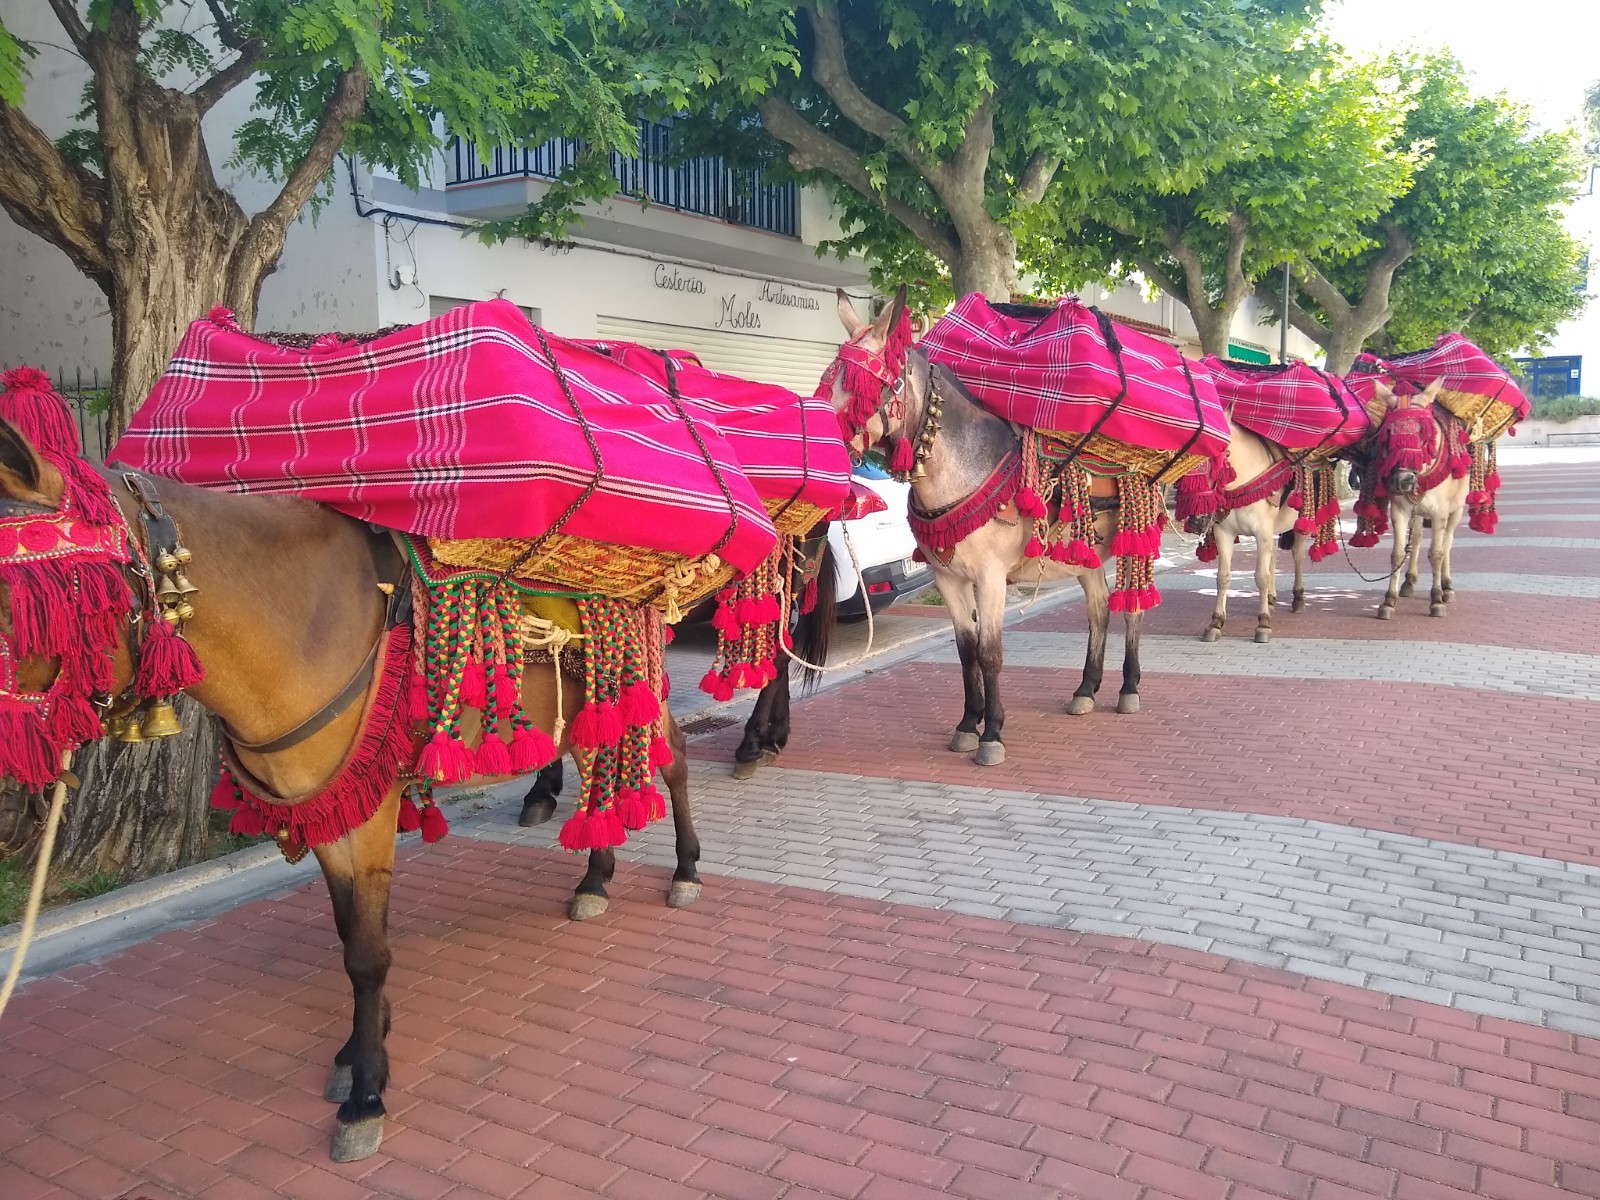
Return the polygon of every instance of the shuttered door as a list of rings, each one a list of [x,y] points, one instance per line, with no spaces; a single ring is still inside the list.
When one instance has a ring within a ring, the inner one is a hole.
[[[597,319],[598,338],[640,343],[656,348],[677,348],[694,352],[707,368],[757,381],[778,384],[806,396],[814,391],[823,372],[838,352],[838,343],[721,331],[600,315]]]

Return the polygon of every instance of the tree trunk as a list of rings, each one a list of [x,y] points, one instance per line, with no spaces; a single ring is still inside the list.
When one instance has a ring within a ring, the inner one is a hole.
[[[1332,324],[1326,348],[1325,370],[1341,376],[1349,371],[1369,335],[1361,332],[1355,320]]]
[[[208,841],[209,794],[218,770],[218,743],[213,719],[193,700],[181,696],[176,706],[184,728],[181,734],[155,742],[127,745],[108,738],[79,749],[72,767],[83,783],[70,800],[56,857],[55,875],[70,879],[109,873],[126,882],[167,872],[203,857]]]
[[[1239,306],[1239,302],[1214,308],[1202,299],[1187,305],[1198,332],[1203,354],[1223,358],[1227,358],[1233,319]]]
[[[1009,231],[997,223],[983,235],[962,237],[959,259],[952,266],[952,281],[957,297],[973,292],[982,293],[990,302],[1008,303],[1017,290],[1015,239]]]

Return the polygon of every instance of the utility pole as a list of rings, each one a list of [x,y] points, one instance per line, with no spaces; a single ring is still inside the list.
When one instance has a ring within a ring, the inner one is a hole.
[[[1280,317],[1280,347],[1279,358],[1280,364],[1287,364],[1287,350],[1291,280],[1290,264],[1286,261],[1283,267],[1283,280],[1282,303]]]

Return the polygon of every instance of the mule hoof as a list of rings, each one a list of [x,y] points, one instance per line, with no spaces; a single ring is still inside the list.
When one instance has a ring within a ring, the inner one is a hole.
[[[957,731],[952,737],[948,747],[950,751],[958,753],[971,753],[979,748],[979,735],[975,732]]]
[[[609,901],[607,897],[588,893],[579,893],[574,895],[569,903],[568,914],[570,921],[586,921],[599,916],[608,910]]]
[[[1291,612],[1295,613],[1299,613],[1303,612],[1306,606],[1305,594],[1296,592],[1293,599]]]
[[[339,1123],[331,1141],[330,1156],[334,1162],[349,1162],[365,1159],[376,1153],[382,1141],[385,1117],[379,1115],[348,1123]]]
[[[732,770],[732,778],[736,780],[745,780],[754,776],[759,770],[763,761],[759,758],[751,761],[736,761]]]
[[[1447,612],[1447,604],[1441,600],[1430,604],[1430,616],[1435,617],[1444,617]]]
[[[1140,699],[1138,693],[1124,693],[1119,696],[1117,712],[1124,715],[1137,714],[1140,710]]]
[[[703,885],[699,882],[675,881],[671,884],[667,900],[668,908],[683,908],[691,906],[699,899]]]
[[[518,819],[518,826],[523,827],[534,827],[545,823],[551,820],[555,814],[556,804],[555,799],[547,800],[530,800],[525,802]]]
[[[1262,627],[1258,627],[1254,634],[1254,642],[1258,644],[1263,644],[1270,643],[1272,636],[1270,628]]]
[[[1204,630],[1200,636],[1200,640],[1205,643],[1213,643],[1219,640],[1221,636],[1221,629],[1215,626],[1211,626]]]
[[[975,760],[978,766],[992,766],[1004,762],[1006,757],[1006,749],[1004,743],[997,741],[981,742],[977,749]]]
[[[1394,612],[1394,607],[1390,605],[1382,605],[1377,611],[1377,618],[1386,621],[1392,619]]]
[[[325,1085],[324,1099],[331,1103],[342,1104],[351,1097],[353,1085],[353,1072],[350,1066],[336,1063]]]
[[[1401,598],[1410,598],[1414,593],[1414,582],[1409,580],[1402,583],[1398,593]]]
[[[1095,710],[1095,698],[1091,696],[1074,696],[1066,707],[1067,715],[1078,716],[1086,715]]]

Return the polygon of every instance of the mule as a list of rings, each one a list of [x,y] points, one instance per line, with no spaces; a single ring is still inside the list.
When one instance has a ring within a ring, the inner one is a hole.
[[[1102,681],[1110,614],[1106,566],[1086,567],[1025,554],[1032,528],[1009,501],[985,524],[959,541],[947,559],[918,536],[918,544],[951,615],[963,679],[964,707],[948,747],[952,752],[973,753],[978,766],[1004,762],[1004,709],[1000,685],[1007,586],[1014,583],[1077,579],[1085,596],[1089,622],[1088,646],[1081,680],[1064,710],[1075,717],[1091,713]],[[877,409],[851,444],[857,454],[895,440],[912,439],[928,446],[921,473],[911,479],[912,514],[948,513],[978,495],[1009,457],[1020,452],[1022,435],[1012,423],[985,410],[946,367],[931,365],[924,352],[912,346],[902,365],[888,364]],[[882,360],[905,305],[904,288],[872,323],[863,320],[841,288],[838,293],[838,313],[852,345]],[[1127,714],[1139,712],[1141,610],[1125,610],[1125,649],[1117,712]],[[1117,505],[1112,482],[1096,478],[1093,497],[1095,544],[1103,564],[1109,562]],[[840,372],[834,371],[832,403],[841,414],[849,403]]]
[[[240,764],[279,797],[304,797],[340,773],[367,720],[377,694],[369,683],[365,703],[329,704],[329,697],[342,697],[390,622],[390,595],[404,587],[405,567],[391,535],[322,506],[296,499],[240,496],[94,467],[108,483],[135,541],[140,527],[126,480],[143,480],[177,522],[194,557],[185,570],[199,591],[184,633],[205,668],[205,679],[190,690],[195,699],[224,722]],[[396,778],[372,816],[337,840],[313,847],[329,891],[354,1001],[350,1036],[337,1052],[325,1095],[339,1104],[330,1152],[337,1162],[365,1158],[377,1150],[383,1135],[389,1005],[383,991],[391,960],[387,926],[397,827],[404,784]],[[12,425],[0,420],[0,500],[8,513],[59,513],[65,490],[61,474]],[[698,889],[698,846],[689,817],[685,739],[669,715],[666,728],[673,761],[661,771],[670,794],[679,841],[672,904]],[[521,696],[528,717],[541,729],[553,730],[557,714],[554,668],[528,664]],[[56,660],[36,656],[16,663],[16,683],[23,691],[42,690],[56,675]],[[113,664],[114,695],[121,695],[133,676],[127,621],[119,621]],[[611,851],[596,851],[579,893],[601,894],[615,864]],[[303,726],[314,730],[287,749],[250,750],[249,745],[266,746]],[[568,687],[562,697],[568,729],[582,699],[582,689]]]
[[[1264,495],[1248,498],[1260,491],[1278,464],[1289,461],[1286,448],[1230,421],[1230,437],[1227,460],[1235,479],[1225,493],[1249,499],[1247,503],[1227,508],[1223,516],[1211,522],[1208,529],[1215,534],[1217,582],[1217,599],[1210,623],[1200,636],[1207,643],[1220,639],[1226,622],[1227,598],[1231,582],[1231,561],[1236,539],[1253,538],[1256,548],[1255,579],[1258,596],[1258,614],[1254,640],[1259,643],[1271,642],[1271,613],[1277,602],[1276,583],[1277,548],[1288,542],[1294,565],[1293,613],[1305,609],[1304,568],[1310,539],[1294,530],[1298,511],[1286,502],[1293,488],[1293,474],[1285,476],[1281,487],[1271,487]]]
[[[1463,422],[1434,401],[1445,380],[1434,380],[1419,396],[1400,400],[1383,382],[1376,383],[1376,395],[1383,400],[1388,410],[1377,437],[1369,470],[1376,470],[1387,495],[1387,507],[1393,540],[1388,588],[1376,614],[1380,620],[1392,619],[1399,599],[1413,596],[1417,580],[1423,528],[1430,527],[1429,558],[1432,577],[1429,614],[1443,618],[1454,595],[1450,558],[1455,532],[1466,512],[1470,483],[1465,467],[1458,465],[1467,445]],[[1385,436],[1399,414],[1407,411],[1407,401],[1429,413],[1434,429],[1432,443],[1421,446],[1421,464],[1386,467],[1385,450],[1391,439]]]

